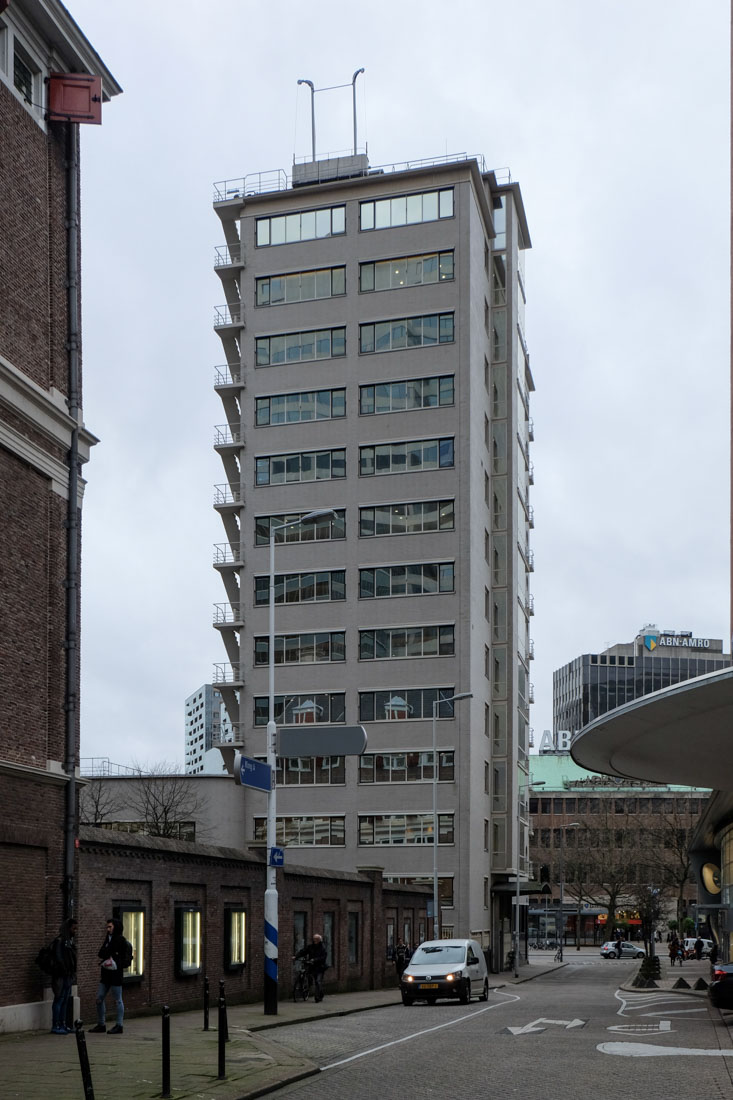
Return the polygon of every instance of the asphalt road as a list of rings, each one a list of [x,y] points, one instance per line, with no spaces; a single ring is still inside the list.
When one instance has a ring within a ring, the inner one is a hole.
[[[324,1100],[446,1097],[470,1100],[518,1096],[525,1100],[674,1100],[693,1097],[716,1100],[733,1097],[733,1045],[727,1030],[705,1000],[667,992],[624,992],[618,987],[632,978],[638,964],[625,960],[612,961],[582,957],[555,971],[523,984],[491,992],[489,1003],[399,1006],[289,1027],[276,1040],[320,1064],[321,1074],[277,1092],[276,1096]]]

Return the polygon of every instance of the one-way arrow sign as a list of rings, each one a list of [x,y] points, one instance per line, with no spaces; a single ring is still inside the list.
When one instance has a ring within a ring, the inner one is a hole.
[[[541,1018],[533,1022],[522,1027],[508,1027],[507,1030],[515,1036],[535,1032],[543,1032],[547,1027],[539,1025],[553,1025],[564,1026],[565,1030],[584,1026],[585,1021],[581,1019],[574,1019],[570,1021]]]

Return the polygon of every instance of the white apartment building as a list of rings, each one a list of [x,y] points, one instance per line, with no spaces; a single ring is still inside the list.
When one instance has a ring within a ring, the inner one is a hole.
[[[185,774],[220,774],[222,770],[222,756],[217,747],[220,743],[230,743],[233,737],[231,725],[219,690],[211,684],[205,684],[185,699]]]
[[[364,724],[369,737],[365,756],[285,760],[278,767],[278,826],[287,861],[348,870],[378,864],[393,881],[429,881],[433,875],[432,701],[471,691],[472,698],[438,707],[438,855],[443,935],[475,935],[491,946],[494,966],[502,964],[509,946],[515,875],[528,876],[526,791],[529,706],[531,528],[530,393],[534,388],[525,340],[523,254],[530,242],[520,188],[505,174],[485,170],[482,158],[467,156],[370,169],[365,155],[296,165],[292,179],[279,172],[216,184],[214,206],[226,239],[215,258],[226,302],[214,316],[226,360],[214,374],[226,421],[214,432],[225,475],[214,496],[226,539],[214,551],[227,596],[213,616],[229,657],[214,676],[245,754],[264,757],[268,682],[269,528],[317,509],[334,509],[336,515],[289,529],[276,545],[276,716],[278,723]],[[247,837],[255,844],[265,840],[265,796],[244,790]]]

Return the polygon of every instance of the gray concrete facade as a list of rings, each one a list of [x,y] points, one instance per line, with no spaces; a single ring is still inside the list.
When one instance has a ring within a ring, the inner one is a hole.
[[[238,740],[249,756],[265,756],[263,705],[268,685],[266,658],[268,549],[264,517],[287,518],[328,507],[344,516],[312,540],[294,532],[276,545],[276,576],[286,575],[287,600],[276,605],[275,634],[293,639],[276,652],[275,695],[286,699],[286,721],[364,723],[369,740],[366,759],[339,758],[330,770],[286,764],[278,791],[278,817],[288,817],[286,861],[348,870],[378,863],[389,877],[425,880],[432,876],[431,691],[474,693],[438,719],[440,844],[438,857],[444,934],[475,935],[497,946],[510,927],[510,897],[494,887],[528,871],[526,814],[517,840],[517,795],[526,781],[530,688],[530,443],[529,393],[534,389],[523,332],[524,296],[522,253],[530,244],[520,189],[469,158],[380,170],[355,178],[295,187],[281,176],[272,191],[260,176],[216,186],[214,207],[227,239],[215,265],[228,303],[215,314],[226,360],[215,372],[226,421],[215,430],[226,479],[214,492],[226,539],[214,552],[228,600],[214,615],[229,660],[214,671]],[[261,841],[266,798],[247,790],[246,837]],[[332,210],[329,236],[315,236],[313,211],[323,225]],[[316,420],[316,392],[334,415]],[[314,271],[330,294],[313,300]],[[278,398],[294,394],[285,412]],[[317,462],[331,477],[311,473]],[[386,289],[367,289],[373,279]]]

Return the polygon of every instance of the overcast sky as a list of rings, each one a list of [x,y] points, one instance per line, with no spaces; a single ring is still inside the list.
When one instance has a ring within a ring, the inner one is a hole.
[[[84,423],[101,439],[86,470],[83,554],[82,756],[108,756],[114,761],[183,759],[183,702],[226,656],[210,614],[225,592],[212,566],[212,544],[224,538],[211,487],[225,478],[213,444],[213,426],[226,419],[211,383],[223,350],[212,328],[213,307],[224,300],[212,253],[223,238],[212,205],[212,182],[281,167],[310,152],[309,91],[295,82],[304,76],[320,87],[345,83],[364,65],[358,84],[359,145],[367,141],[371,165],[458,153],[483,153],[490,168],[509,167],[522,189],[533,245],[527,257],[527,334],[537,392],[533,397],[535,486],[533,664],[535,740],[552,722],[552,671],[578,654],[631,639],[645,622],[719,638],[728,636],[729,246],[729,8],[724,0],[518,0],[402,0],[367,4],[168,0],[67,0],[72,14],[125,91],[104,108],[102,128],[82,127],[84,368]],[[348,148],[352,143],[350,88],[317,96],[318,155]]]

